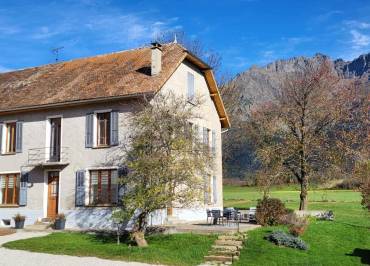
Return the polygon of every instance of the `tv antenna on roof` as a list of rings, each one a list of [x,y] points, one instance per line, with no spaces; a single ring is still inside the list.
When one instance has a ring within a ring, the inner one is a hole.
[[[59,52],[63,49],[64,49],[63,45],[62,47],[59,47],[51,49],[51,51],[55,56],[55,62],[58,62],[59,60]]]

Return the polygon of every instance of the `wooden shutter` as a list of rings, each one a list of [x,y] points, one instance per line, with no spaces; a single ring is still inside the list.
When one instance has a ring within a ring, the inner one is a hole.
[[[86,117],[85,135],[85,147],[88,148],[92,148],[93,146],[93,128],[94,114],[87,114]]]
[[[78,206],[84,206],[85,204],[85,172],[84,170],[80,170],[76,172],[76,184],[75,201],[75,205]]]
[[[212,130],[212,151],[213,155],[216,155],[216,134],[215,130]]]
[[[2,143],[3,143],[2,139],[3,125],[4,124],[0,124],[0,154],[2,154]]]
[[[22,133],[23,127],[23,123],[21,122],[16,122],[16,153],[21,153],[22,151],[22,139],[23,131]]]
[[[187,77],[187,86],[188,96],[188,100],[191,101],[194,99],[195,93],[195,92],[194,75],[192,73],[188,72]]]
[[[118,132],[119,125],[118,116],[118,112],[114,111],[110,113],[110,117],[111,121],[110,122],[110,145],[118,145],[119,143]]]
[[[127,176],[129,171],[127,167],[126,166],[122,166],[118,168],[117,173],[118,177],[117,184],[117,195],[118,199],[117,200],[118,204],[120,204],[122,203],[122,199],[124,194],[126,190],[126,189],[124,185],[120,183],[120,179],[125,177]]]
[[[26,206],[27,204],[27,189],[29,174],[28,172],[22,172],[21,175],[20,182],[19,199],[19,206]]]

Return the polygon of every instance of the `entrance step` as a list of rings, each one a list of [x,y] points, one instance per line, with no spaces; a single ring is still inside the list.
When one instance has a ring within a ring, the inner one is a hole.
[[[206,256],[204,257],[205,261],[218,262],[228,262],[226,261],[232,262],[233,260],[233,256],[222,256],[212,255],[210,256]]]
[[[34,232],[35,230],[36,232],[43,231],[52,230],[52,224],[50,223],[40,223],[40,222],[32,225],[26,226],[24,227],[24,231]]]

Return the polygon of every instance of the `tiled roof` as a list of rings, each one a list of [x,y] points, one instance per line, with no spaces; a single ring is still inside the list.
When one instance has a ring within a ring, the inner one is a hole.
[[[179,44],[164,44],[162,48],[162,70],[157,76],[150,76],[151,56],[151,47],[147,47],[74,60],[0,74],[0,114],[15,110],[25,110],[39,107],[60,105],[77,102],[92,101],[101,99],[122,97],[146,93],[156,93],[170,77],[184,59],[190,59],[198,66],[208,71],[208,66],[191,54]],[[220,114],[226,114],[222,105],[218,110]],[[217,100],[222,103],[221,97]]]

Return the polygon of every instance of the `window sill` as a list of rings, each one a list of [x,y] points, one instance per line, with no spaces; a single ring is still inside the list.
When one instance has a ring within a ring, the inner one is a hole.
[[[94,149],[102,149],[109,148],[112,146],[110,145],[99,145],[101,146],[96,146],[92,148]]]
[[[1,155],[14,155],[17,153],[15,152],[7,152],[5,153],[1,153]]]
[[[0,204],[0,208],[17,208],[20,206],[17,204]]]
[[[94,204],[90,204],[88,205],[83,206],[86,207],[115,207],[118,205],[116,204],[96,204],[92,205]]]

